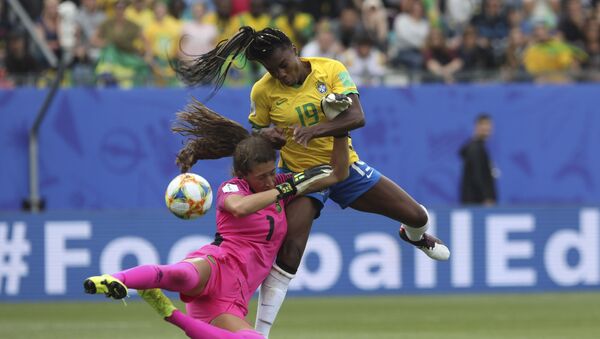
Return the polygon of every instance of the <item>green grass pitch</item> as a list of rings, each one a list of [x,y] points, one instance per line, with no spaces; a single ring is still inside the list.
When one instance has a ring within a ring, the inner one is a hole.
[[[569,339],[600,338],[600,293],[562,293],[558,294],[522,294],[414,296],[345,297],[325,298],[289,298],[284,305],[277,323],[271,333],[270,339],[301,339],[408,338],[423,339],[520,338]],[[120,302],[110,300],[85,303],[26,303],[16,304],[0,303],[0,338],[14,339],[23,338],[80,338],[103,339],[140,338],[150,339],[185,338],[184,332],[161,320],[145,303],[132,298],[125,306]],[[250,319],[254,319],[255,301],[251,305]]]

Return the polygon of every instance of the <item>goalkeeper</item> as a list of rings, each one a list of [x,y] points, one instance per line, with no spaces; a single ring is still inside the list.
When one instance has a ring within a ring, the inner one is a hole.
[[[251,93],[251,110],[249,119],[254,129],[271,140],[274,145],[281,148],[278,169],[279,173],[298,172],[330,160],[335,141],[334,137],[364,126],[365,120],[357,89],[344,65],[336,60],[324,58],[300,58],[295,47],[284,33],[276,29],[268,28],[258,31],[244,25],[231,39],[222,42],[213,50],[198,57],[188,64],[182,64],[176,69],[179,76],[189,85],[213,84],[216,92],[223,83],[232,61],[243,54],[247,59],[259,62],[269,72],[254,84]],[[256,328],[267,337],[286,292],[288,285],[298,269],[308,238],[313,220],[317,218],[326,200],[330,198],[343,208],[350,207],[357,210],[384,215],[398,222],[400,238],[417,247],[431,258],[437,260],[448,260],[450,253],[448,249],[439,239],[426,233],[428,226],[428,211],[396,184],[361,160],[349,142],[349,177],[325,191],[297,198],[287,206],[288,233],[269,276],[262,285],[260,292]]]
[[[91,277],[84,281],[85,292],[91,294],[103,294],[114,299],[120,299],[127,296],[129,288],[140,290],[139,294],[167,321],[181,328],[190,338],[264,338],[245,321],[249,300],[269,273],[287,230],[285,206],[297,196],[320,190],[345,179],[348,174],[348,138],[344,135],[335,138],[329,164],[322,164],[295,174],[275,174],[276,153],[270,142],[260,135],[250,135],[244,127],[215,113],[196,101],[178,114],[179,124],[173,130],[189,137],[188,141],[177,157],[177,163],[184,173],[199,159],[213,159],[233,155],[233,170],[235,177],[221,184],[217,192],[216,207],[217,230],[215,241],[190,254],[181,262],[169,265],[143,265],[120,272]],[[177,310],[160,289],[179,292],[182,300],[186,303],[187,315]]]

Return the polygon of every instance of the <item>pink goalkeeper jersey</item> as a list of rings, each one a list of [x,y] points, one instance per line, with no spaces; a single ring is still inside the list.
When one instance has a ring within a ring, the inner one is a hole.
[[[249,292],[253,293],[268,274],[273,264],[287,231],[287,226],[285,210],[285,205],[289,200],[282,200],[245,217],[237,218],[224,209],[225,198],[232,194],[245,196],[253,194],[247,182],[239,178],[234,178],[223,183],[219,188],[217,194],[217,208],[216,213],[217,231],[222,240],[219,246],[235,257],[239,264],[240,272],[245,278]],[[277,174],[276,179],[276,184],[284,182],[291,174]]]

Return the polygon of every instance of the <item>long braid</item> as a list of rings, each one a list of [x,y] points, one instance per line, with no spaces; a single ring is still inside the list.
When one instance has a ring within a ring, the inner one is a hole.
[[[241,53],[249,60],[263,62],[279,47],[292,45],[290,40],[282,31],[271,28],[266,28],[257,32],[249,26],[243,26],[231,39],[220,41],[214,49],[187,62],[183,61],[170,63],[180,79],[185,83],[192,86],[213,84],[214,87],[210,97],[216,93],[222,86],[230,69],[232,64]]]
[[[240,124],[232,120],[226,118],[211,110],[194,98],[183,110],[177,113],[177,120],[175,124],[172,128],[172,131],[181,135],[187,137],[186,143],[177,155],[176,162],[183,172],[187,172],[197,160],[206,159],[217,159],[233,155],[237,145],[243,140],[250,136],[249,132]]]
[[[194,60],[187,62],[183,61],[177,62],[172,62],[171,64],[180,79],[185,83],[191,86],[213,84],[215,93],[223,85],[228,71],[234,61],[239,54],[244,52],[254,39],[255,32],[250,26],[243,26],[231,39],[220,41],[214,49],[204,54],[198,56]]]

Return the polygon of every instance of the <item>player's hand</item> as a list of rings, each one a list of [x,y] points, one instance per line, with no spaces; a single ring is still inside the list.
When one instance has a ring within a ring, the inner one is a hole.
[[[295,127],[293,133],[293,137],[294,141],[301,145],[305,147],[307,147],[309,141],[313,139],[314,135],[314,130],[313,128],[309,126],[310,127]]]
[[[278,198],[280,199],[299,194],[303,194],[310,186],[314,182],[330,175],[334,169],[329,165],[319,165],[298,173],[294,174],[283,183],[280,184],[275,187],[279,192]]]
[[[332,120],[338,115],[342,112],[349,108],[352,104],[352,99],[344,94],[331,93],[321,99],[321,108],[328,120]]]
[[[286,140],[283,128],[275,127],[269,127],[267,128],[263,128],[259,130],[260,135],[266,137],[275,149],[280,149],[286,144]]]

